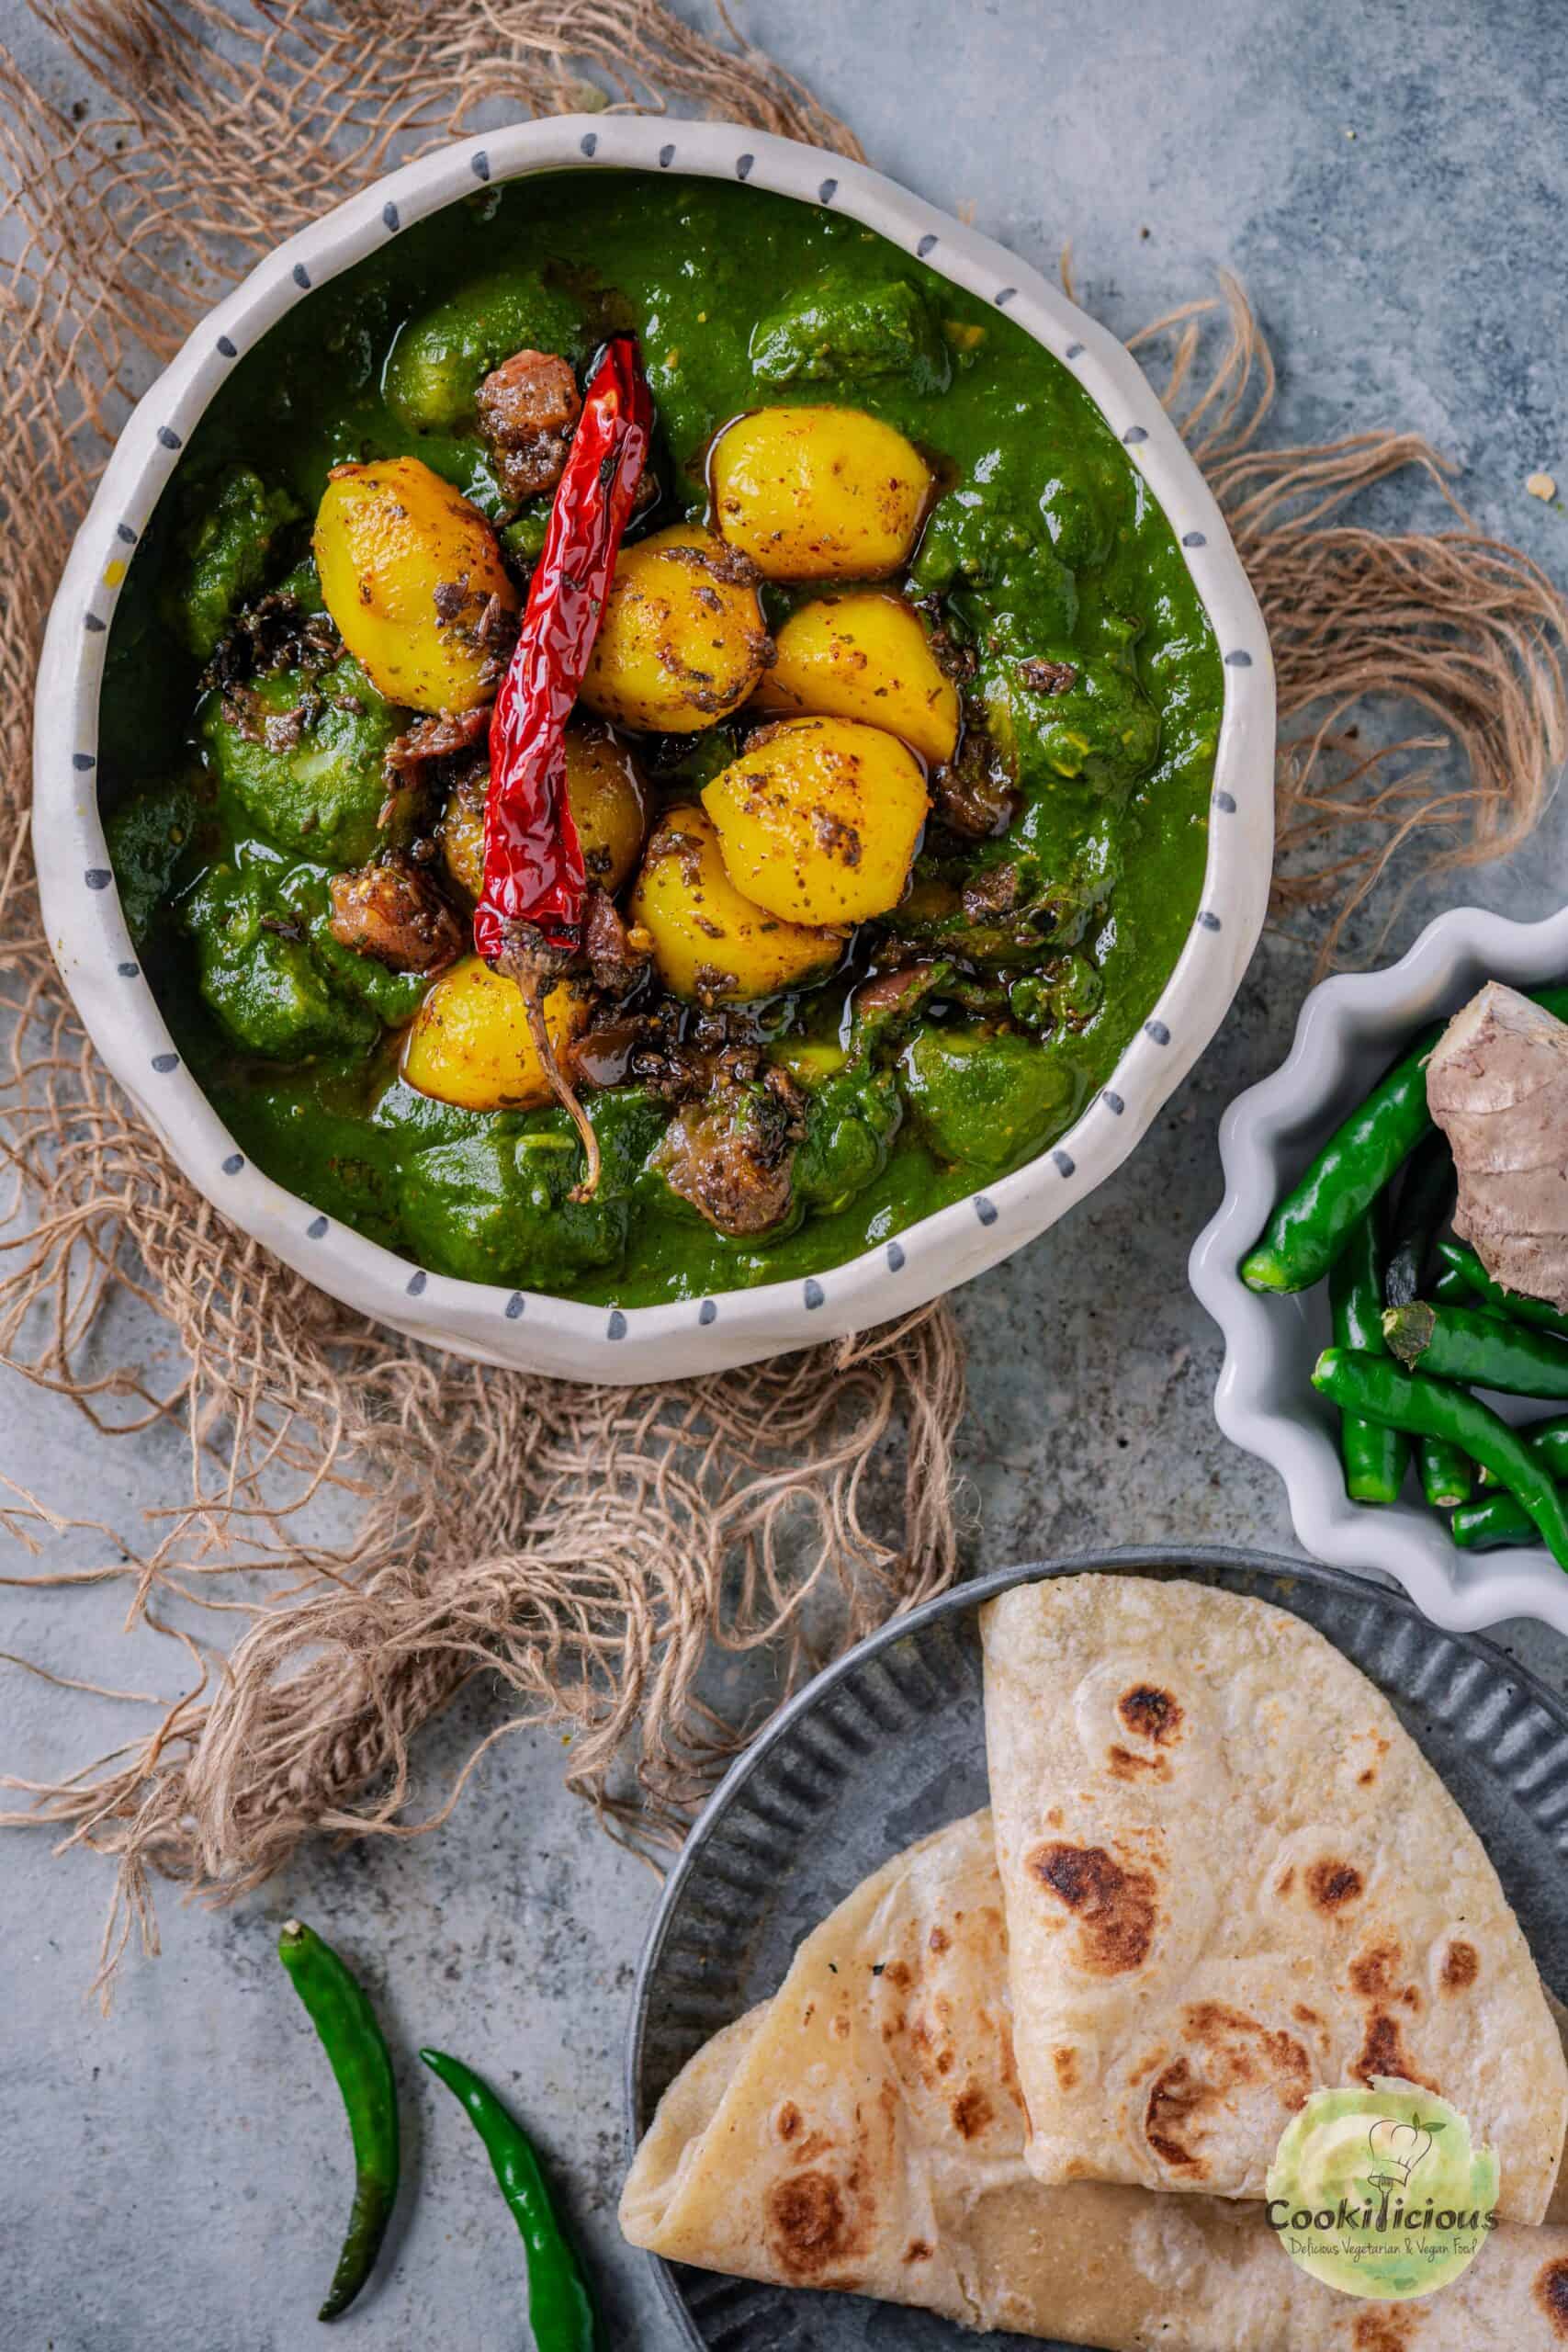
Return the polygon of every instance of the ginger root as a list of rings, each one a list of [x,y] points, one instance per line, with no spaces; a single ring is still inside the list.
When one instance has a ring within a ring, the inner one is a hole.
[[[1505,1288],[1568,1310],[1568,1024],[1507,987],[1489,981],[1452,1019],[1427,1065],[1427,1094],[1431,1115],[1449,1138],[1460,1182],[1453,1230],[1473,1247],[1489,1273]]]

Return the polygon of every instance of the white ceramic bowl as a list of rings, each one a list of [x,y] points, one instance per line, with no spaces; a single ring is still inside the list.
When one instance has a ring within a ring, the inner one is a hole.
[[[1443,1517],[1421,1502],[1412,1476],[1404,1500],[1389,1507],[1359,1506],[1345,1496],[1334,1411],[1310,1385],[1311,1368],[1330,1337],[1326,1283],[1298,1296],[1265,1297],[1247,1289],[1236,1269],[1282,1196],[1334,1130],[1427,1021],[1452,1013],[1489,978],[1526,989],[1558,980],[1568,971],[1568,911],[1529,925],[1472,909],[1458,909],[1434,921],[1402,961],[1383,972],[1331,978],[1311,991],[1303,1007],[1292,1052],[1280,1069],[1231,1103],[1219,1126],[1225,1190],[1222,1207],[1193,1246],[1189,1268],[1194,1291],[1224,1334],[1225,1355],[1215,1397],[1216,1417],[1228,1438],[1274,1465],[1285,1482],[1296,1536],[1314,1556],[1342,1568],[1383,1570],[1396,1577],[1429,1619],[1468,1632],[1515,1615],[1533,1617],[1568,1634],[1568,1579],[1543,1546],[1470,1554],[1451,1544]],[[1529,1399],[1488,1398],[1515,1420],[1540,1412]]]
[[[47,931],[65,982],[100,1053],[196,1184],[231,1222],[342,1301],[405,1332],[479,1359],[559,1375],[620,1383],[712,1372],[845,1334],[895,1317],[988,1267],[1052,1224],[1121,1164],[1213,1035],[1230,1005],[1261,929],[1272,853],[1273,675],[1263,620],[1213,500],[1139,368],[1110,334],[1003,249],[861,165],[738,126],[624,117],[563,117],[491,131],[441,150],[385,178],[278,248],[197,330],[128,423],[68,560],[44,645],[35,743],[35,846]],[[1173,974],[1107,1086],[1066,1136],[1032,1164],[821,1276],[624,1313],[429,1274],[317,1212],[246,1161],[179,1060],[125,931],[106,850],[95,785],[99,685],[117,584],[195,424],[242,354],[310,290],[476,186],[565,167],[684,173],[735,179],[849,214],[1013,317],[1080,378],[1170,518],[1225,657],[1225,697],[1201,908]]]

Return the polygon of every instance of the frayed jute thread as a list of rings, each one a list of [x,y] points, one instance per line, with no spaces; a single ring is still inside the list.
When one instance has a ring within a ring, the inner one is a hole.
[[[1129,340],[1146,363],[1167,360],[1165,399],[1216,496],[1264,612],[1275,659],[1281,743],[1278,765],[1274,917],[1319,909],[1325,918],[1313,943],[1314,980],[1336,964],[1348,928],[1404,848],[1419,845],[1364,960],[1374,960],[1415,882],[1506,856],[1527,839],[1544,813],[1568,748],[1568,605],[1544,571],[1518,549],[1475,533],[1451,488],[1453,468],[1419,435],[1373,431],[1324,445],[1260,448],[1256,444],[1276,398],[1273,361],[1240,287],[1227,277],[1223,296],[1186,306]],[[1423,476],[1453,514],[1456,528],[1414,535],[1373,531],[1338,519],[1351,501],[1398,474]],[[1431,721],[1430,731],[1364,747],[1361,727],[1380,704],[1403,722],[1413,710]],[[1223,318],[1227,330],[1222,356],[1205,383],[1192,380],[1205,327]]]
[[[29,703],[41,629],[63,554],[133,392],[248,261],[389,166],[456,132],[485,100],[516,112],[672,104],[859,153],[851,133],[754,51],[712,43],[648,0],[56,0],[38,11],[116,109],[75,126],[0,60],[0,211],[17,254],[0,286],[11,356],[0,401],[0,499],[7,517],[9,594],[1,619],[0,976],[15,1025],[0,1148],[13,1187],[0,1304],[0,1353],[108,1432],[178,1418],[187,1435],[189,1495],[153,1518],[139,1550],[8,1488],[0,1521],[12,1535],[101,1538],[103,1564],[0,1583],[124,1588],[128,1617],[175,1643],[189,1680],[155,1726],[59,1783],[5,1782],[28,1802],[6,1819],[46,1823],[117,1865],[99,1981],[106,1986],[131,1933],[156,1949],[152,1875],[221,1902],[265,1882],[311,1832],[415,1837],[446,1818],[489,1747],[523,1723],[569,1731],[567,1779],[639,1845],[673,1840],[749,1724],[726,1721],[705,1702],[702,1671],[716,1652],[764,1654],[775,1695],[844,1643],[949,1583],[958,1568],[952,1445],[964,1407],[962,1352],[942,1306],[837,1346],[679,1387],[592,1391],[442,1359],[342,1309],[236,1233],[193,1191],[96,1063],[56,978],[42,934],[27,845]],[[1274,384],[1267,346],[1233,285],[1134,339],[1168,370],[1165,395],[1220,497],[1269,616],[1292,741],[1280,765],[1280,907],[1325,910],[1322,955],[1410,834],[1432,827],[1450,865],[1503,854],[1539,817],[1564,739],[1563,606],[1525,558],[1468,532],[1388,537],[1336,519],[1355,492],[1412,466],[1447,492],[1442,460],[1412,435],[1368,435],[1322,449],[1258,449]],[[412,1811],[412,1739],[478,1673],[495,1679],[513,1702],[434,1805]],[[166,1319],[188,1369],[165,1391],[131,1371],[89,1368],[102,1309],[127,1290]],[[1363,755],[1352,717],[1373,694],[1425,711],[1432,734]],[[324,1546],[308,1532],[323,1496],[358,1509],[352,1539]]]

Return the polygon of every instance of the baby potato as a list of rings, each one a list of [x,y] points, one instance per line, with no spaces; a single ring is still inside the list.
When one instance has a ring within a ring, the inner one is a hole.
[[[852,924],[891,910],[904,892],[929,805],[924,774],[910,750],[894,735],[848,718],[811,718],[782,721],[759,732],[746,752],[705,788],[702,800],[718,835],[726,872],[737,889],[756,905],[792,922]]]
[[[911,605],[892,592],[874,591],[821,597],[801,606],[778,631],[776,664],[765,674],[756,700],[766,710],[839,717],[867,721],[900,737],[933,765],[952,759],[960,723],[957,689],[936,662],[920,617]]]
[[[614,897],[633,873],[643,846],[648,822],[648,792],[631,753],[606,731],[580,726],[568,729],[565,741],[568,799],[584,856],[589,880]]]
[[[714,727],[753,693],[771,649],[753,577],[702,526],[682,525],[664,530],[621,551],[581,693],[587,706],[613,722],[638,730],[687,733]]]
[[[565,736],[567,794],[590,881],[615,897],[636,866],[647,829],[647,790],[630,753],[604,729],[572,725]],[[473,789],[454,792],[437,830],[448,871],[475,902],[483,885],[484,797],[481,779]]]
[[[555,1099],[533,1040],[523,997],[514,980],[497,972],[474,954],[448,968],[423,997],[403,1048],[401,1073],[408,1085],[426,1095],[474,1112],[542,1106]],[[568,980],[558,983],[545,997],[544,1012],[547,1032],[558,1057],[587,1026],[592,999],[584,985]]]
[[[726,541],[749,555],[767,577],[786,580],[881,577],[900,567],[909,554],[934,486],[932,472],[914,447],[892,427],[863,413],[834,405],[767,408],[740,416],[719,435],[710,453],[709,480],[714,524]]]
[[[495,686],[495,645],[482,641],[481,627],[493,596],[507,612],[519,604],[490,524],[468,501],[421,461],[406,458],[333,469],[316,516],[314,548],[323,599],[346,645],[388,700],[430,713],[467,709],[491,698]]]
[[[632,920],[650,934],[659,978],[678,997],[710,1006],[766,996],[824,977],[837,964],[843,944],[841,933],[782,922],[739,895],[726,874],[716,829],[701,807],[686,803],[667,810],[649,842],[631,904]]]

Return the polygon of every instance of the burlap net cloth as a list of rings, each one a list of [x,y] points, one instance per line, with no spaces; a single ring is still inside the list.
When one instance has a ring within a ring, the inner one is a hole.
[[[146,1733],[57,1787],[10,1777],[22,1809],[117,1863],[103,1981],[134,1925],[154,1947],[151,1872],[221,1901],[265,1880],[310,1831],[412,1836],[444,1819],[482,1748],[520,1721],[567,1727],[569,1781],[641,1842],[672,1839],[744,1726],[710,1710],[700,1676],[715,1651],[768,1650],[783,1690],[822,1655],[950,1582],[959,1566],[951,1447],[964,1406],[961,1346],[942,1305],[856,1340],[680,1387],[600,1391],[478,1369],[418,1349],[343,1310],[232,1232],[189,1187],[98,1067],[57,981],[39,921],[28,846],[30,693],[42,626],[63,556],[130,397],[243,266],[396,161],[454,134],[482,103],[518,113],[638,103],[739,119],[857,155],[853,135],[753,50],[714,44],[645,0],[33,0],[108,107],[77,125],[0,62],[0,293],[6,351],[0,439],[7,573],[0,614],[0,726],[5,731],[0,972],[15,1026],[0,1143],[15,1188],[0,1264],[0,1351],[40,1385],[71,1395],[96,1430],[130,1433],[173,1415],[187,1429],[191,1491],[155,1521],[150,1544],[43,1582],[125,1581],[130,1619],[168,1633],[191,1684]],[[1454,523],[1439,536],[1382,536],[1337,519],[1350,495],[1411,467],[1442,484],[1441,459],[1417,436],[1372,431],[1325,447],[1259,447],[1273,392],[1269,355],[1234,286],[1136,338],[1168,370],[1168,398],[1227,514],[1272,628],[1282,724],[1279,909],[1317,909],[1321,956],[1406,836],[1429,826],[1438,858],[1456,866],[1506,853],[1536,822],[1565,746],[1564,605],[1527,559]],[[516,1703],[437,1804],[409,1818],[412,1736],[479,1672],[502,1678]],[[93,1372],[86,1344],[117,1284],[165,1316],[189,1363],[174,1394],[153,1395],[135,1372]],[[1357,707],[1372,695],[1430,722],[1421,737],[1366,751]],[[302,1536],[324,1489],[358,1505],[353,1539],[334,1548]],[[25,1544],[69,1523],[15,1487],[3,1522]]]

